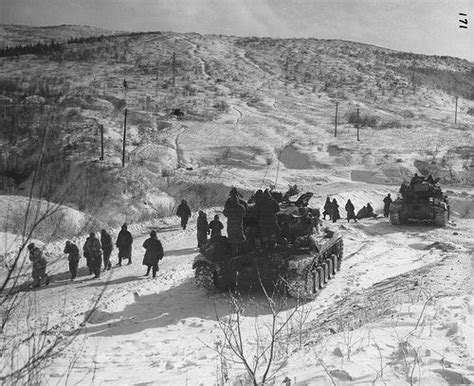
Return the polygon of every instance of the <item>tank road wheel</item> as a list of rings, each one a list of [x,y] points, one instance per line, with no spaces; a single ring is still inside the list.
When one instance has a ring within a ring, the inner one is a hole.
[[[319,279],[319,289],[322,289],[324,286],[326,282],[325,279],[324,270],[322,266],[318,266],[316,269],[316,272]]]
[[[332,260],[332,276],[335,276],[337,271],[341,268],[339,267],[338,269],[338,259],[337,255],[333,254],[330,257],[331,262]]]
[[[445,227],[448,221],[448,215],[447,211],[441,210],[435,212],[435,218],[434,222],[436,226],[441,227]]]
[[[209,291],[215,291],[216,289],[214,279],[215,272],[213,268],[208,265],[201,264],[196,267],[195,274],[195,280],[196,286],[201,287]]]
[[[330,278],[329,273],[329,268],[327,263],[326,262],[322,263],[322,264],[324,275],[324,282],[326,283],[328,282]]]
[[[331,279],[334,275],[334,269],[333,260],[331,258],[327,258],[325,261],[326,264],[328,268],[328,279]]]
[[[391,211],[389,215],[390,217],[390,221],[392,225],[400,225],[401,223],[400,213],[397,211]]]

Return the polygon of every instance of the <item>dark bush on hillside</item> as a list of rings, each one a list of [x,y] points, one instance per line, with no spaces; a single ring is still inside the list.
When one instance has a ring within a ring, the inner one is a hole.
[[[377,116],[368,114],[369,113],[361,113],[359,116],[359,127],[367,127],[376,128],[379,119]],[[355,111],[351,111],[347,116],[347,122],[354,125],[355,127],[357,124],[357,112]]]
[[[17,81],[10,79],[0,79],[0,93],[4,94],[8,93],[12,93],[21,90],[21,88]]]
[[[228,112],[230,108],[230,107],[227,102],[223,101],[220,101],[214,104],[214,108],[221,112]]]
[[[377,126],[378,129],[382,129],[400,128],[402,125],[400,120],[396,119],[389,119],[387,120],[381,121]]]
[[[426,86],[430,88],[438,88],[454,96],[458,95],[467,99],[474,100],[474,71],[467,72],[453,71],[431,68],[426,68],[412,67],[403,69],[393,67],[394,70],[401,72],[412,79],[412,82],[418,86]]]
[[[474,108],[469,108],[466,113],[469,115],[474,116]]]
[[[400,115],[405,118],[414,118],[415,116],[415,115],[411,110],[407,109],[400,111]]]

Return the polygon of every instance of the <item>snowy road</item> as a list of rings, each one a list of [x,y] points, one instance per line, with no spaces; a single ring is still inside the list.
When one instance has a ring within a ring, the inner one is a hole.
[[[48,369],[49,380],[61,383],[68,377],[68,383],[74,384],[78,382],[128,384],[143,382],[155,382],[169,384],[207,384],[215,382],[218,357],[212,347],[221,338],[215,319],[216,310],[222,316],[228,312],[224,295],[207,293],[195,287],[191,265],[197,252],[194,224],[186,232],[173,226],[158,232],[166,252],[156,279],[142,277],[146,268],[140,265],[143,253],[141,246],[147,235],[136,237],[134,244],[134,264],[113,269],[97,280],[87,278],[72,282],[68,281],[64,265],[49,288],[43,288],[35,293],[43,313],[60,326],[63,334],[80,331],[76,340]],[[415,226],[408,228],[390,226],[385,218],[363,220],[356,224],[340,222],[337,226],[344,235],[346,256],[341,270],[315,300],[305,306],[311,310],[306,323],[318,320],[324,312],[338,302],[349,302],[363,291],[388,278],[405,274],[420,268],[435,265],[450,256],[469,253],[461,247],[437,248],[435,243],[446,238],[449,229]],[[99,295],[103,297],[85,325],[79,326]],[[246,321],[250,326],[255,318],[263,320],[269,316],[264,309],[258,316],[246,315]],[[73,357],[77,361],[68,376],[68,366]],[[117,257],[113,253],[113,263]]]

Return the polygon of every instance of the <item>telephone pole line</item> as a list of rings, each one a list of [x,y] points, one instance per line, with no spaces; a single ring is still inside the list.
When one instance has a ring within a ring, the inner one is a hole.
[[[104,129],[102,124],[100,125],[101,143],[101,153],[100,160],[103,161],[104,159]]]
[[[340,103],[336,102],[335,113],[335,124],[334,137],[337,137],[337,132],[338,116],[338,104]]]
[[[173,52],[172,63],[172,75],[173,73],[172,83],[173,87],[175,87],[176,69],[176,54],[177,53]]]
[[[458,96],[456,96],[455,99],[455,115],[454,122],[456,125],[457,121],[457,114],[458,100]]]
[[[359,134],[359,108],[357,108],[356,126],[357,130],[357,141],[360,141]]]
[[[128,112],[127,108],[125,108],[124,113],[124,123],[123,140],[122,159],[122,167],[125,167],[125,156],[126,142],[126,138],[127,120],[127,112]]]

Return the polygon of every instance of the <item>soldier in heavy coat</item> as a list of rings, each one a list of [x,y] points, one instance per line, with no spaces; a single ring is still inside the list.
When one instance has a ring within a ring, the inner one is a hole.
[[[223,213],[228,219],[227,222],[227,232],[229,241],[231,245],[231,251],[234,256],[238,254],[238,250],[239,244],[243,243],[246,239],[243,230],[243,218],[246,212],[245,208],[239,201],[237,195],[233,195],[226,201]]]
[[[100,239],[102,247],[103,253],[104,271],[106,270],[110,270],[112,265],[110,261],[110,257],[113,249],[113,246],[112,239],[109,233],[104,229],[102,229],[101,232],[101,239]]]
[[[45,278],[45,285],[48,285],[50,281],[49,277],[46,273],[47,262],[45,258],[43,257],[42,252],[33,242],[28,245],[29,253],[29,259],[32,263],[32,267],[33,287],[41,287],[41,281]]]
[[[328,196],[324,205],[323,218],[325,220],[327,214],[329,217],[330,220],[331,218],[331,214],[332,214],[331,210],[332,208],[332,204],[329,197]]]
[[[339,206],[335,197],[331,203],[331,218],[333,223],[334,223],[339,219],[341,218],[339,212]]]
[[[131,234],[127,228],[127,224],[123,224],[119,233],[116,241],[116,245],[119,250],[118,255],[119,261],[117,265],[121,267],[122,259],[128,259],[128,265],[132,264],[132,257],[131,252],[132,248],[133,238]]]
[[[248,204],[247,203],[243,198],[242,194],[238,192],[236,188],[234,187],[232,187],[229,193],[229,198],[228,200],[232,198],[233,197],[237,197],[237,201],[238,201],[240,205],[244,206],[245,211],[247,212],[248,208]],[[225,205],[226,206],[227,204],[227,200]]]
[[[390,204],[394,201],[392,201],[390,193],[388,193],[388,195],[383,199],[384,205],[384,210],[383,208],[384,216],[384,217],[388,217],[389,216],[389,212]]]
[[[349,223],[352,218],[355,222],[357,222],[357,218],[355,212],[355,208],[353,204],[349,198],[345,206],[345,209],[347,213],[347,220]]]
[[[102,249],[100,241],[96,238],[95,233],[91,232],[89,236],[84,244],[83,249],[84,256],[89,259],[91,268],[95,278],[99,278],[101,269],[102,261]]]
[[[222,222],[219,220],[219,216],[217,214],[213,217],[215,218],[209,223],[209,228],[211,232],[210,236],[211,238],[218,237],[222,236],[222,232],[223,226]]]
[[[279,210],[279,206],[275,199],[271,195],[270,191],[266,189],[263,194],[262,198],[258,200],[256,207],[258,219],[260,233],[262,238],[262,246],[267,249],[273,248],[275,244],[275,237],[279,229],[276,214]]]
[[[202,211],[199,211],[197,222],[197,234],[198,248],[202,247],[207,241],[207,236],[210,232],[206,214]]]
[[[143,244],[143,246],[146,250],[143,260],[142,264],[147,266],[147,271],[145,275],[147,277],[152,269],[154,279],[159,268],[158,263],[163,257],[164,253],[163,252],[163,248],[161,242],[157,238],[156,231],[152,230],[150,233],[150,238],[146,240]]]
[[[80,258],[79,250],[77,246],[75,244],[68,240],[66,243],[64,251],[65,254],[68,254],[69,270],[71,274],[71,280],[73,280],[77,277],[77,273],[78,265]]]
[[[181,218],[181,226],[183,230],[185,230],[189,219],[191,216],[191,211],[186,201],[186,200],[183,199],[181,203],[178,207],[177,210],[176,215]]]

